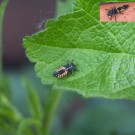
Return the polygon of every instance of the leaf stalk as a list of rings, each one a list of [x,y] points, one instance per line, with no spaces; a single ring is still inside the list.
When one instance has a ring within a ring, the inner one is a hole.
[[[3,56],[2,58],[3,54],[2,51],[3,53],[2,49],[3,39],[2,41],[3,36],[2,38],[3,28],[3,23],[5,11],[8,4],[9,0],[3,0],[0,5],[0,78],[4,77],[3,76],[3,71],[2,64],[3,66],[2,60]]]
[[[43,119],[42,134],[43,135],[50,135],[50,131],[53,118],[58,105],[61,97],[62,95],[62,91],[60,90],[53,90],[51,93],[51,95],[50,100],[49,100],[44,112],[45,115]]]

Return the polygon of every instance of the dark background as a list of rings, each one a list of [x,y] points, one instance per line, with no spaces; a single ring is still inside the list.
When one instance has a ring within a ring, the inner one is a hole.
[[[34,71],[34,65],[29,62],[25,55],[25,51],[22,45],[24,35],[25,36],[30,35],[40,30],[44,27],[44,23],[49,19],[58,17],[60,15],[71,11],[72,4],[73,0],[39,0],[11,0],[7,8],[4,20],[3,37],[3,57],[4,73],[10,77],[12,90],[11,88],[12,102],[25,117],[29,116],[29,112],[27,100],[26,95],[22,86],[21,77],[26,76],[34,83],[43,105],[47,102],[48,96],[50,92],[50,86],[46,86],[41,84],[40,79],[36,78],[36,74]],[[70,91],[65,91],[63,95],[55,117],[53,122],[52,131],[52,135],[135,135],[135,102],[128,100],[113,100],[97,98],[92,98],[86,99],[74,92]]]
[[[4,55],[3,57],[4,61],[4,67],[6,68],[19,66],[19,65],[24,63],[26,60],[26,59],[23,47],[22,46],[22,41],[24,36],[30,35],[38,31],[38,23],[39,23],[44,20],[46,21],[46,20],[54,17],[55,16],[56,6],[56,0],[15,0],[11,0],[7,8],[4,21],[3,43],[4,45],[3,51]]]

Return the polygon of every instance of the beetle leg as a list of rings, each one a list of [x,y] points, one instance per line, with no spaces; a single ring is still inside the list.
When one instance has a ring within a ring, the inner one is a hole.
[[[115,17],[115,22],[116,20],[116,15],[114,15]]]
[[[79,71],[81,70],[75,69],[75,71]]]
[[[112,20],[112,16],[110,16],[109,19]]]
[[[69,74],[72,74],[72,71],[68,71]]]

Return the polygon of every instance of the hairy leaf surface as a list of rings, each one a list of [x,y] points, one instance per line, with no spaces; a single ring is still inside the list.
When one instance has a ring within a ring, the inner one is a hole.
[[[42,31],[24,39],[24,45],[26,49],[26,53],[28,57],[32,62],[36,63],[36,71],[38,75],[42,80],[43,84],[53,84],[53,87],[58,89],[75,91],[81,94],[86,97],[98,97],[123,98],[134,98],[135,92],[134,85],[135,87],[135,34],[135,23],[116,23],[118,22],[110,23],[101,23],[99,20],[99,13],[100,1],[96,0],[78,0],[74,3],[73,12],[60,17],[56,20],[50,20],[46,25],[46,29]],[[55,70],[61,66],[65,65],[73,59],[79,71],[77,71],[70,75],[61,79],[55,78],[52,75]]]

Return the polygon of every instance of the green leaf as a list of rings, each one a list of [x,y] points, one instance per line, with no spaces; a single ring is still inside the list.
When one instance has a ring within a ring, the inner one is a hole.
[[[21,114],[20,113],[10,102],[6,96],[3,95],[5,94],[1,95],[0,96],[0,109],[1,107],[0,112],[0,118],[5,118],[11,122],[17,122],[21,120],[22,118]]]
[[[11,85],[10,78],[6,77],[2,78],[0,78],[0,96],[4,94],[8,99],[11,99]]]
[[[76,0],[68,0],[64,1],[58,0],[56,4],[57,5],[56,10],[56,17],[58,17],[62,15],[72,11],[72,2]]]
[[[2,62],[2,52],[3,54],[2,49],[2,40],[3,36],[2,38],[3,26],[4,14],[9,1],[10,0],[2,0],[2,2],[0,2],[0,80],[3,76],[2,73],[3,75],[2,66],[3,63]]]
[[[42,108],[39,97],[38,98],[38,94],[37,94],[35,89],[31,81],[26,78],[23,78],[23,85],[27,93],[27,97],[30,108],[30,110],[32,114],[35,119],[40,120],[42,119],[43,111],[42,113]]]
[[[99,12],[100,0],[77,0],[73,8],[73,12],[60,17],[56,20],[51,20],[47,22],[46,26],[46,30],[42,31],[24,39],[24,46],[26,49],[26,54],[30,61],[36,63],[35,69],[38,75],[41,79],[44,84],[53,84],[54,89],[70,90],[75,91],[81,94],[86,97],[97,97],[120,98],[129,98],[134,99],[135,92],[134,87],[135,89],[135,42],[134,37],[135,27],[135,23],[109,23],[101,23],[99,20]],[[52,75],[55,70],[60,67],[67,64],[67,61],[72,61],[73,59],[79,71],[77,71],[67,77],[61,78],[62,79],[54,78]]]
[[[27,119],[23,119],[20,123],[18,127],[17,133],[18,131],[18,135],[23,135],[25,133],[26,135],[26,132],[29,132],[29,135],[33,135],[33,132],[36,132],[29,126],[34,126],[37,130],[38,134],[40,134],[40,128],[41,124],[36,120],[32,118],[25,118]],[[32,130],[27,130],[30,129]]]

